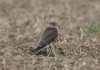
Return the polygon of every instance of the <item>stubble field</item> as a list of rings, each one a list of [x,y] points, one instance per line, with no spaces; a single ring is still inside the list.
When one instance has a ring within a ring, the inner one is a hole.
[[[0,0],[0,70],[100,70],[100,0]],[[58,23],[59,27],[59,31],[60,37],[56,43],[55,47],[57,48],[53,49],[56,53],[54,57],[50,56],[46,56],[40,55],[38,56],[34,55],[30,55],[28,54],[30,46],[31,47],[35,47],[41,35],[50,22],[53,22],[51,21],[55,21]],[[60,53],[60,51],[64,51],[64,55]]]

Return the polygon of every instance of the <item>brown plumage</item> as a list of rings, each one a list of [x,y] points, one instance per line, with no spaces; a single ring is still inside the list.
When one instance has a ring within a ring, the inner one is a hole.
[[[47,45],[48,45],[52,42],[56,40],[54,39],[56,39],[58,35],[57,24],[56,22],[51,22],[50,24],[50,28],[49,26],[44,32],[41,39],[40,40],[38,45],[35,49],[31,49],[32,52],[34,53],[40,50],[41,49],[42,49]]]

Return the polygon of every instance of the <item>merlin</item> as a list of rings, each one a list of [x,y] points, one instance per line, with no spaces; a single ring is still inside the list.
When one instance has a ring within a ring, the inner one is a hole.
[[[32,54],[33,53],[36,53],[37,52],[45,47],[47,47],[45,46],[50,44],[50,43],[55,41],[58,36],[58,24],[55,22],[51,22],[49,27],[47,27],[40,39],[38,45],[35,49],[31,49]]]

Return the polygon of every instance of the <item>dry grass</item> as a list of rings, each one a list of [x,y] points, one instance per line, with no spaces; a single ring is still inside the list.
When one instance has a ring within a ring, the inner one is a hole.
[[[91,25],[89,29],[89,27],[84,27],[92,24],[97,25],[96,23],[100,24],[100,1],[98,0],[0,0],[0,70],[100,70],[100,31],[98,28],[96,32],[93,31],[93,29],[91,34]],[[48,24],[48,23],[52,21],[54,21],[58,22],[59,26],[59,32],[61,36],[60,37],[55,46],[56,46],[55,51],[57,52],[55,57],[43,56],[42,55],[38,56],[34,55],[30,55],[27,53],[29,48],[32,47],[36,46],[38,40],[41,34],[45,28]],[[59,49],[58,51],[57,48],[62,48],[66,55],[64,56],[59,53]],[[84,35],[86,30],[89,30],[90,33],[89,32],[89,36],[86,36]],[[75,32],[78,31],[78,33]]]

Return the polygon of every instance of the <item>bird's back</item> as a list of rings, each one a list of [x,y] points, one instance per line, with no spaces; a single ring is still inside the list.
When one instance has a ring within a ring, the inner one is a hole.
[[[58,30],[55,28],[48,27],[44,32],[40,41],[40,44],[45,44],[45,45],[49,44],[56,39],[56,38],[58,34]]]

